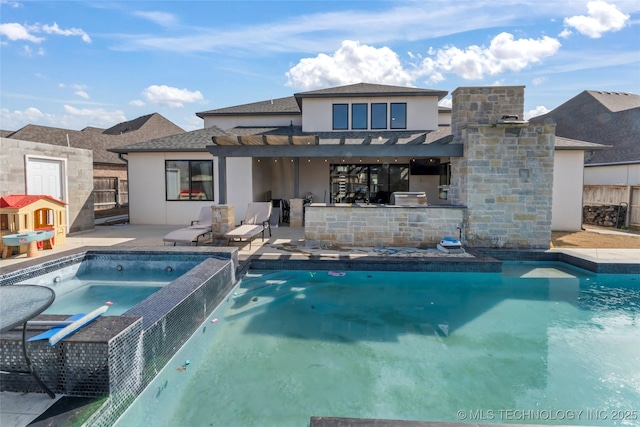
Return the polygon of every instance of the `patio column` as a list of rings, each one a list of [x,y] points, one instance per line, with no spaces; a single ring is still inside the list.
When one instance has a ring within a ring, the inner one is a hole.
[[[293,181],[294,187],[294,198],[296,198],[300,197],[299,194],[299,163],[300,159],[301,158],[298,157],[294,158],[294,177]]]
[[[218,156],[218,179],[219,197],[218,204],[226,204],[227,200],[226,181],[226,157],[222,156]]]

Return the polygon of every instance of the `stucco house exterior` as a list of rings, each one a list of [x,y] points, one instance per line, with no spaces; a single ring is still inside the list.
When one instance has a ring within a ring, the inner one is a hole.
[[[584,163],[585,167],[584,178],[584,204],[627,204],[629,208],[625,224],[640,227],[640,95],[623,92],[585,90],[553,110],[545,114],[531,119],[532,124],[555,124],[557,137],[585,141],[610,147],[605,150],[585,150]]]
[[[362,83],[293,94],[293,96],[197,113],[204,121],[204,129],[111,149],[125,156],[129,167],[130,189],[130,222],[142,224],[186,224],[204,206],[214,206],[223,218],[231,217],[228,228],[241,221],[248,202],[287,199],[291,205],[291,226],[304,226],[306,240],[332,244],[433,245],[444,235],[460,236],[468,246],[548,248],[552,226],[552,207],[554,196],[554,151],[561,149],[583,156],[584,146],[578,141],[567,141],[555,147],[555,125],[533,125],[523,120],[524,86],[457,88],[452,94],[452,109],[437,106],[448,92],[426,89]],[[399,193],[421,193],[426,196],[426,205],[401,207],[392,196]],[[582,166],[570,154],[562,173],[581,178]],[[580,205],[559,214],[569,216],[580,228]],[[603,148],[595,144],[586,144],[591,149]],[[302,201],[312,202],[302,210]]]

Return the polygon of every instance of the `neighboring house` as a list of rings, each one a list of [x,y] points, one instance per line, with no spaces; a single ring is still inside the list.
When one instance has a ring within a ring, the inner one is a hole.
[[[1,131],[0,156],[2,164],[1,195],[20,194],[49,195],[68,204],[67,218],[69,222],[67,230],[73,232],[94,229],[94,209],[114,206],[119,201],[114,197],[119,189],[126,195],[127,181],[127,163],[106,149],[124,144],[185,132],[159,114],[155,113],[113,126],[107,130],[89,127],[79,131],[35,125],[28,125],[17,131]],[[113,184],[109,189],[100,186],[106,181]],[[104,197],[104,206],[99,200]]]
[[[120,123],[108,129],[103,129],[92,127],[87,127],[80,131],[36,125],[28,125],[14,132],[9,133],[4,137],[12,139],[37,142],[61,146],[87,149],[93,152],[93,172],[95,195],[94,205],[96,210],[113,207],[122,204],[127,204],[127,171],[126,162],[119,158],[117,154],[108,151],[106,149],[123,145],[176,134],[185,132],[184,130],[157,113],[142,116],[130,121]],[[124,193],[118,199],[114,196],[120,192]]]
[[[385,217],[364,221],[364,229],[375,223],[382,228],[377,235],[409,233],[403,243],[432,244],[434,236],[423,233],[426,223],[449,235],[461,235],[468,245],[506,247],[548,247],[550,239],[554,174],[554,126],[533,126],[522,120],[524,105],[524,86],[459,88],[453,91],[452,109],[437,106],[448,92],[434,90],[363,83],[299,93],[293,96],[197,113],[204,121],[204,129],[115,148],[109,150],[127,156],[130,182],[130,222],[141,224],[186,224],[204,205],[233,206],[236,224],[242,219],[248,202],[279,199],[296,200],[303,199],[329,204],[323,212],[371,203],[385,205],[393,202],[393,192],[425,192],[429,206],[409,214],[409,224],[392,231],[383,228],[392,221]],[[326,218],[305,224],[305,237],[323,241],[328,239],[320,229]],[[596,144],[566,143],[560,149],[583,156],[582,150],[604,148]],[[570,154],[564,174],[573,180],[582,174],[582,167]],[[341,243],[370,243],[351,229],[343,234]],[[581,206],[573,206],[569,215],[580,228]],[[403,209],[388,209],[368,211],[394,215]],[[307,214],[318,214],[315,204],[306,209]],[[333,220],[333,225],[350,222]]]
[[[530,119],[532,123],[556,124],[556,135],[560,137],[591,142],[611,147],[606,150],[586,151],[584,161],[585,168],[584,177],[584,204],[613,204],[626,203],[630,207],[626,223],[640,227],[640,96],[629,93],[587,90],[582,92],[548,113]]]

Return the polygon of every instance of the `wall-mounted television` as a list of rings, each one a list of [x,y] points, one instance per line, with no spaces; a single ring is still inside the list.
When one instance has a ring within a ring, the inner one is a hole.
[[[436,158],[417,158],[411,160],[410,165],[410,175],[440,175],[440,160]]]

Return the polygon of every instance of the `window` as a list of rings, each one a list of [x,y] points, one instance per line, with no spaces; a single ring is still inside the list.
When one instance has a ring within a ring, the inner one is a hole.
[[[442,186],[447,186],[451,184],[451,163],[444,163],[439,165],[439,185]]]
[[[333,130],[348,130],[348,104],[333,104]]]
[[[390,129],[406,129],[407,125],[406,126],[406,121],[407,103],[391,103],[391,124]]]
[[[387,129],[387,103],[371,103],[371,129]]]
[[[209,160],[173,160],[165,162],[166,190],[166,201],[177,200],[183,201],[192,200],[203,201],[201,200],[213,201],[213,161]]]
[[[357,103],[359,104],[352,104],[352,129],[367,129],[367,116],[368,104]]]
[[[409,191],[409,165],[403,164],[394,165],[384,164],[363,165],[359,164],[332,164],[330,168],[330,183],[331,189],[330,202],[335,203],[367,203],[365,202],[387,204],[390,200],[391,193],[398,191]]]

